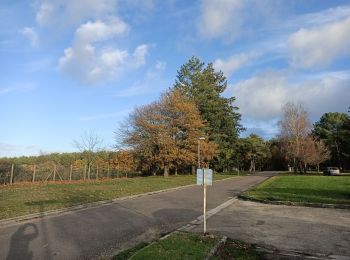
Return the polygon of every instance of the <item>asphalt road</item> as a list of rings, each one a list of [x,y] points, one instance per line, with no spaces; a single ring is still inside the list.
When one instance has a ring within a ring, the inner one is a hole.
[[[104,255],[108,256],[113,252],[124,249],[141,241],[149,241],[186,224],[202,214],[202,188],[197,186],[172,191],[130,199],[103,206],[78,211],[74,211],[60,215],[44,217],[6,226],[0,227],[0,259],[89,259]],[[245,176],[217,182],[207,189],[207,204],[208,210],[216,207],[231,198],[238,193],[266,179],[266,176]]]

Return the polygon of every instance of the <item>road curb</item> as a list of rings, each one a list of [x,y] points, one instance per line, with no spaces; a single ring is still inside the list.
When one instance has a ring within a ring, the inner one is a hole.
[[[226,243],[227,239],[227,237],[225,236],[223,236],[210,251],[206,257],[205,260],[208,260],[213,257],[215,253],[216,253],[218,249],[221,245]]]
[[[229,206],[236,201],[238,200],[236,199],[238,198],[234,197],[214,208],[208,211],[206,215],[206,219],[208,219],[220,211],[224,209]],[[176,230],[176,231],[185,232],[189,232],[202,223],[204,218],[203,215],[202,215],[185,225],[177,229]]]
[[[156,194],[184,189],[190,187],[196,186],[196,184],[190,184],[188,185],[180,186],[161,190],[148,192],[129,196],[112,199],[84,204],[65,208],[58,209],[37,213],[30,214],[6,219],[0,220],[0,227],[6,226],[29,220],[41,218],[48,216],[54,216],[63,214],[67,214],[71,212],[75,212],[106,205],[109,205],[121,201],[138,198],[143,196],[147,196]],[[235,176],[224,179],[213,181],[215,182],[219,182],[227,180],[230,180],[234,178],[241,177],[239,176]]]
[[[238,197],[239,199],[247,201],[251,201],[260,203],[276,205],[298,206],[308,207],[321,208],[325,208],[344,209],[350,209],[350,205],[344,204],[334,204],[314,203],[299,202],[283,201],[273,201],[261,199],[242,194],[239,194]]]

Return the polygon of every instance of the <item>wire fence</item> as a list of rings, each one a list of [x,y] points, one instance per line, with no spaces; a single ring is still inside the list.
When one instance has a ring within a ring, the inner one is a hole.
[[[50,163],[43,163],[41,164],[0,164],[0,184],[4,185],[25,182],[37,183],[38,182],[78,181],[85,180],[95,180],[126,177],[136,177],[142,174],[139,172],[121,171],[106,165],[102,166],[90,164],[92,165],[87,164],[78,166],[74,165],[65,165]]]

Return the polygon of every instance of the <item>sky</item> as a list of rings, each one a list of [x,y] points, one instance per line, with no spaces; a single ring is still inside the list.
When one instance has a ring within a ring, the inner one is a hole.
[[[76,152],[73,141],[89,131],[94,131],[104,142],[105,147],[111,148],[115,143],[115,131],[135,107],[157,100],[161,94],[174,84],[178,69],[194,55],[207,63],[212,62],[216,70],[222,70],[228,81],[228,88],[223,95],[236,98],[236,103],[242,116],[241,122],[246,129],[242,136],[256,133],[267,139],[277,135],[282,105],[288,102],[302,103],[309,112],[312,122],[317,121],[326,112],[347,112],[350,104],[350,1],[330,0],[201,0],[195,1],[177,0],[21,0],[1,0],[0,5],[0,116],[1,120],[0,137],[0,157],[7,157],[57,152]]]

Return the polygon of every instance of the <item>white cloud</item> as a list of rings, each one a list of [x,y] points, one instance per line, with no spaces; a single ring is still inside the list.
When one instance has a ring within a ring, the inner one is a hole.
[[[349,5],[345,5],[343,6],[339,6],[332,8],[327,9],[314,13],[309,13],[298,16],[296,18],[286,22],[286,24],[292,25],[293,24],[301,24],[305,26],[310,27],[325,25],[345,19],[349,17],[350,15],[350,7]]]
[[[243,117],[255,120],[271,120],[281,115],[281,108],[287,101],[298,102],[303,102],[310,112],[312,119],[317,120],[324,112],[339,111],[345,111],[349,105],[350,95],[350,82],[349,77],[345,79],[341,77],[337,77],[337,73],[330,74],[322,78],[315,79],[297,83],[291,83],[289,78],[284,74],[276,72],[266,72],[266,73],[258,75],[250,79],[242,81],[231,86],[232,92],[237,99],[237,104]]]
[[[36,31],[33,27],[24,27],[20,32],[22,35],[28,38],[32,47],[36,47],[38,44],[38,35]]]
[[[94,84],[114,78],[127,69],[136,68],[145,64],[145,58],[148,53],[149,45],[139,45],[132,54],[125,50],[121,50],[117,48],[108,46],[108,41],[124,34],[128,31],[128,26],[122,21],[116,18],[114,18],[107,22],[98,21],[92,22],[90,21],[83,24],[76,30],[73,45],[65,50],[63,55],[59,60],[58,68],[69,75],[85,83]]]
[[[44,27],[48,27],[52,26],[60,28],[68,26],[77,26],[88,19],[96,19],[102,16],[109,15],[113,15],[116,9],[117,1],[115,0],[84,0],[83,4],[82,1],[78,0],[42,0],[37,3],[36,8],[36,20],[39,25]]]
[[[240,0],[219,0],[215,1],[209,0],[203,0],[201,6],[201,15],[200,19],[198,23],[198,29],[201,36],[208,38],[223,38],[231,40],[236,38],[240,32],[243,21],[241,13],[244,3],[244,1]]]
[[[78,44],[91,43],[107,40],[116,36],[126,33],[129,29],[128,25],[119,19],[117,18],[113,18],[107,23],[98,20],[94,22],[89,21],[83,24],[76,30],[75,37]]]
[[[259,54],[256,52],[251,52],[249,53],[242,53],[235,55],[232,56],[225,60],[219,59],[215,60],[213,65],[216,70],[221,70],[227,77],[231,76],[232,73],[244,66],[248,64],[253,60],[259,57]]]
[[[288,44],[290,59],[291,62],[294,66],[304,68],[317,68],[326,66],[330,64],[338,58],[350,55],[349,43],[350,41],[350,17],[349,17],[340,21],[333,22],[319,27],[308,29],[303,28],[294,33],[289,37]]]

